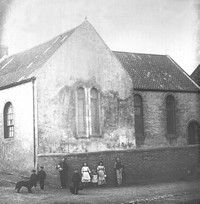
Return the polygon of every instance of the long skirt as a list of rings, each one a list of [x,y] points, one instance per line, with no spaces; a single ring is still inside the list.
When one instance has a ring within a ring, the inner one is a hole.
[[[89,172],[83,172],[81,182],[83,183],[87,183],[91,181],[91,178]]]
[[[100,170],[98,173],[98,185],[101,185],[106,184],[105,175],[103,170]]]

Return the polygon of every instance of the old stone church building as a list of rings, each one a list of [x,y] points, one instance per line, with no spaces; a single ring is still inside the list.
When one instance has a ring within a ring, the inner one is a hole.
[[[95,168],[98,161],[102,160],[107,168],[109,183],[113,183],[113,164],[116,156],[121,157],[131,178],[146,179],[175,177],[179,175],[184,177],[188,175],[188,171],[194,171],[197,165],[198,155],[200,112],[199,87],[181,68],[173,59],[166,55],[158,55],[111,51],[87,20],[75,28],[31,49],[11,56],[3,57],[0,64],[0,169],[10,171],[28,171],[43,164],[51,179],[56,180],[58,175],[54,167],[62,155],[67,157],[70,169],[81,166],[83,161],[87,161],[91,168]]]

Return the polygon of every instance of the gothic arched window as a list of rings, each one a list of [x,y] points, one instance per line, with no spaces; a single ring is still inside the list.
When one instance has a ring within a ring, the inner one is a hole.
[[[189,123],[188,128],[188,143],[189,145],[200,144],[200,126],[198,122],[194,121],[193,121]]]
[[[97,89],[93,88],[92,88],[90,92],[91,100],[90,105],[91,103],[91,133],[92,135],[96,135],[100,133],[99,120],[99,99],[98,94],[99,96]]]
[[[175,101],[174,97],[170,95],[171,96],[167,96],[166,100],[166,104],[167,120],[167,134],[171,134],[172,135],[176,133],[176,126],[175,111]]]
[[[81,135],[86,134],[86,112],[85,95],[85,91],[83,87],[80,87],[79,89],[78,87],[77,94],[77,121],[78,119],[77,124],[77,131],[78,135]]]
[[[143,126],[143,111],[142,98],[141,96],[137,94],[137,95],[134,96],[134,104],[135,120],[135,133],[138,134],[142,134],[142,136],[144,131]]]

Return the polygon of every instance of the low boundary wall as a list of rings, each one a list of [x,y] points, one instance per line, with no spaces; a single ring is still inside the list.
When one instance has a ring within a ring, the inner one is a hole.
[[[200,145],[191,145],[193,146],[177,147],[168,147],[145,149],[140,149],[117,151],[112,151],[96,152],[86,153],[68,154],[62,153],[58,154],[54,153],[46,154],[42,154],[38,155],[38,166],[43,165],[48,176],[47,179],[48,183],[60,186],[59,173],[54,167],[58,164],[62,157],[66,157],[69,166],[68,181],[68,185],[72,184],[71,183],[71,178],[73,170],[76,168],[80,170],[82,166],[83,162],[87,162],[91,170],[95,170],[99,161],[103,161],[106,168],[107,180],[107,185],[115,185],[116,181],[115,179],[114,164],[116,157],[120,157],[121,160],[125,167],[126,178],[125,183],[128,184],[136,184],[144,182],[149,182],[170,181],[190,178],[192,176],[197,176],[198,171],[198,167],[200,159]]]

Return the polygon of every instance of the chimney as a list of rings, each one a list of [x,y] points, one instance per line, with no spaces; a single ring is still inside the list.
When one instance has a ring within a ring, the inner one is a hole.
[[[8,55],[8,47],[4,45],[0,45],[0,59],[3,57]]]

